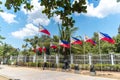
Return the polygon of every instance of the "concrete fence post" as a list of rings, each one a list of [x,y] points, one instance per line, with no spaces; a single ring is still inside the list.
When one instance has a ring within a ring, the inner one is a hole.
[[[89,55],[89,65],[91,65],[92,64],[91,55],[90,53]]]
[[[26,56],[24,56],[24,61],[26,64]]]
[[[13,57],[14,56],[10,56],[10,61],[12,61]]]
[[[57,53],[56,55],[56,63],[58,66],[59,62],[59,57]]]
[[[33,63],[37,62],[36,61],[36,55],[34,55],[33,58]]]
[[[44,53],[44,62],[48,61],[46,59],[46,53]]]
[[[11,62],[10,63],[12,66],[14,64],[13,60],[13,56],[11,54],[10,59]]]
[[[109,54],[111,55],[111,64],[114,65],[114,57],[113,53]]]
[[[70,57],[71,64],[73,64],[73,54],[71,54]]]
[[[17,62],[21,61],[20,60],[20,56],[18,54],[17,58]]]

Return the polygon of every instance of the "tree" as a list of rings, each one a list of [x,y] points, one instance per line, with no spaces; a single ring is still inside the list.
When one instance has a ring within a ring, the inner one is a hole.
[[[93,45],[89,46],[89,51],[87,52],[90,52],[94,54],[99,54],[99,45],[100,47],[101,53],[102,53],[106,54],[110,52],[114,52],[115,50],[115,45],[113,44],[107,43],[109,42],[101,41],[100,39],[100,46],[99,43],[99,37],[97,32],[94,32],[94,35],[92,39],[96,42],[96,46],[91,46]]]
[[[96,46],[92,46],[94,45],[90,46],[91,50],[91,53],[95,54],[99,54],[99,40],[98,33],[96,32],[94,32],[92,39],[96,42]]]
[[[32,1],[30,0],[6,0],[5,4],[4,4],[7,9],[10,10],[12,7],[14,10],[14,12],[16,12],[20,10],[21,9],[21,5],[24,4],[24,8],[28,10],[31,10],[33,8],[33,4],[32,6],[30,2]]]
[[[4,44],[0,46],[0,56],[2,56],[4,62],[5,58],[7,58],[7,62],[8,61],[11,55],[16,55],[15,49],[16,51],[16,49],[10,45],[9,45],[5,43],[2,43]]]
[[[115,51],[118,53],[120,53],[120,34],[118,34],[115,39],[116,43],[115,44]]]
[[[71,45],[71,53],[78,54],[83,54],[84,53],[83,50],[83,44],[81,45]]]
[[[0,35],[0,43],[2,44],[3,43],[2,40],[6,39]]]
[[[55,54],[58,53],[59,47],[59,36],[57,35],[53,35],[53,38],[51,39],[50,46],[52,44],[58,47],[56,48],[50,48],[50,50],[51,54]]]
[[[0,6],[0,11],[0,12],[4,12],[3,11]],[[0,1],[0,5],[2,4],[2,1]]]
[[[120,0],[117,0],[117,2],[120,2]]]
[[[86,4],[86,0],[74,0],[76,1],[72,0],[74,1],[70,0],[41,0],[41,1],[40,5],[43,6],[45,6],[45,10],[44,8],[43,13],[45,13],[48,17],[49,18],[53,17],[55,15],[59,15],[61,20],[62,20],[62,26],[68,26],[73,27],[75,22],[75,21],[72,17],[72,15],[71,17],[72,13],[77,12],[77,13],[81,13],[81,12],[85,13],[87,12],[86,10],[87,6],[84,4]],[[22,5],[24,4],[24,8],[27,10],[30,10],[35,6],[31,4],[31,0],[6,0],[5,5],[5,7],[9,10],[13,8],[14,10],[14,12],[16,12],[20,10]],[[1,0],[0,3],[1,4],[2,4]]]
[[[24,39],[25,43],[26,44],[22,45],[22,48],[24,48],[24,51],[22,52],[26,52],[22,54],[26,55],[28,54],[29,55],[33,54],[30,52],[33,52],[32,48],[36,49],[37,46],[42,47],[44,46],[45,47],[49,48],[50,47],[50,43],[51,39],[49,36],[43,35],[39,37],[37,36],[32,37],[34,38],[28,38]],[[30,53],[31,53],[32,54],[30,54]]]
[[[111,52],[115,52],[115,45],[113,44],[107,43],[103,43],[105,44],[102,44],[101,50],[103,54],[106,53],[106,54]]]
[[[72,17],[72,15],[71,17],[72,13],[77,12],[79,13],[84,12],[82,13],[88,12],[86,10],[87,6],[84,5],[86,4],[85,0],[81,0],[77,1],[75,0],[75,3],[73,0],[73,2],[70,0],[41,0],[41,5],[46,7],[45,8],[43,11],[43,13],[45,13],[48,17],[49,18],[54,16],[54,14],[59,15],[61,20],[62,20],[62,26],[69,27],[67,26],[73,27],[75,22]]]
[[[22,47],[24,50],[22,52],[23,55],[28,56],[32,54],[31,52],[33,52],[32,49],[32,48],[36,48],[36,44],[38,43],[38,37],[36,36],[34,36],[34,39],[30,39],[28,38],[24,39],[25,43],[25,44],[22,45]]]
[[[76,27],[72,27],[72,28],[68,26],[68,27],[59,26],[58,24],[59,29],[59,33],[60,35],[59,39],[61,40],[65,40],[69,42],[70,42],[71,35],[72,36],[75,32],[76,31],[79,29]],[[61,53],[65,56],[69,54],[70,54],[70,49],[61,47],[60,50]]]
[[[55,15],[59,15],[61,20],[62,20],[62,23],[61,28],[59,25],[60,38],[61,40],[65,40],[70,42],[70,38],[73,33],[78,29],[75,27],[74,26],[75,21],[73,19],[71,15],[72,15],[72,13],[76,12],[81,13],[81,12],[85,13],[86,12],[86,8],[88,8],[84,5],[86,4],[85,0],[81,0],[73,2],[70,0],[41,0],[41,5],[46,7],[45,8],[43,11],[43,13],[45,13],[48,17],[49,18],[54,16]],[[62,48],[61,49],[60,51],[63,51],[60,53],[64,53],[62,54],[66,55],[70,53],[69,49],[65,48],[66,49]],[[62,52],[65,51],[65,53]]]

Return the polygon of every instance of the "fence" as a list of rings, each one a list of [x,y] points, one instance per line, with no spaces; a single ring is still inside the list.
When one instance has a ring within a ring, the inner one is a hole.
[[[106,54],[98,55],[100,54],[95,55],[93,54],[79,55],[74,55],[72,54],[68,56],[68,58],[71,64],[90,64],[88,65],[95,64],[112,64],[112,65],[116,64],[120,64],[120,54]],[[15,62],[13,61],[20,62],[35,62],[33,63],[38,62],[50,62],[58,64],[63,62],[64,61],[64,57],[61,55],[55,54],[57,55],[44,55],[46,54],[39,56],[33,55],[35,56],[21,56],[23,55],[15,56],[11,56],[8,58],[4,58],[4,61],[2,55],[0,58],[0,63],[1,61],[5,63],[8,61]]]

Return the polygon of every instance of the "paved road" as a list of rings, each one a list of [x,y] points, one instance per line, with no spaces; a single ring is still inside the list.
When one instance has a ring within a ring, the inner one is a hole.
[[[6,76],[13,79],[26,80],[114,80],[116,79],[102,78],[98,77],[88,76],[77,74],[65,72],[59,72],[55,71],[45,70],[44,71],[42,70],[30,68],[16,67],[4,66],[0,66],[1,67],[0,71],[0,75]]]

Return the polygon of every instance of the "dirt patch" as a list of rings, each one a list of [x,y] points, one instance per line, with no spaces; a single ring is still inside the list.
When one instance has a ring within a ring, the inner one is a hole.
[[[106,71],[96,71],[96,76],[99,77],[111,78],[120,80],[120,72],[116,72]],[[82,70],[81,73],[83,75],[90,75],[90,72],[85,70]]]
[[[1,76],[0,76],[0,80],[10,80],[5,77]]]
[[[96,73],[95,77],[98,76],[96,77],[101,77],[115,79],[120,80],[120,72],[116,72],[108,71],[96,71]],[[78,74],[83,75],[91,76],[89,70],[80,70],[80,73]],[[63,71],[65,72],[75,73],[74,70],[69,70],[71,71]],[[57,71],[62,71],[61,69],[57,69]]]
[[[95,77],[98,76],[96,77],[101,77],[115,79],[120,80],[120,72],[116,72],[108,71],[96,71],[96,73]],[[81,71],[77,74],[84,75],[91,76],[89,70],[79,70]],[[69,71],[63,71],[66,72],[75,73],[73,69]],[[59,71],[59,72],[63,70],[59,68],[56,70],[54,71]],[[41,68],[40,70],[42,70]],[[49,69],[48,68],[48,70],[49,70]]]

